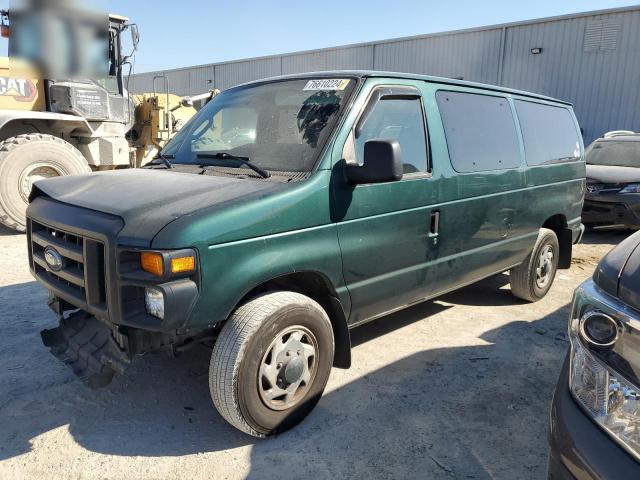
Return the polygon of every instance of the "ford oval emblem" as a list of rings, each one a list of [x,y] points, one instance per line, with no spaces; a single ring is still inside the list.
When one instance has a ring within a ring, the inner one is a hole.
[[[61,255],[55,248],[49,246],[44,249],[44,258],[46,263],[51,270],[56,271],[60,271],[63,266],[63,259]]]

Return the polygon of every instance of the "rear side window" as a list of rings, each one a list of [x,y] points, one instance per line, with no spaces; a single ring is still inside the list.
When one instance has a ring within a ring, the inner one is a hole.
[[[404,173],[426,172],[428,168],[428,158],[424,117],[421,99],[382,99],[374,107],[363,126],[362,132],[356,140],[356,160],[362,165],[364,157],[364,144],[370,139],[390,139],[397,140],[400,145],[404,167]]]
[[[526,162],[531,166],[580,160],[580,144],[577,127],[569,110],[565,108],[525,101],[516,100],[515,105],[524,141]]]
[[[435,94],[444,127],[450,158],[454,169],[462,173],[517,168],[521,163],[521,154],[515,122],[508,100],[502,97],[447,91],[440,91]]]

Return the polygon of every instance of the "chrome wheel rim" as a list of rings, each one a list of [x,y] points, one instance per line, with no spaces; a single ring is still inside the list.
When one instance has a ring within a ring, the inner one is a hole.
[[[540,252],[536,269],[536,285],[541,289],[545,288],[550,281],[553,270],[554,253],[551,245],[546,245]]]
[[[40,180],[64,175],[65,173],[59,167],[47,162],[38,162],[30,165],[21,172],[19,183],[19,193],[23,200],[27,203],[34,183]]]
[[[267,407],[273,410],[285,410],[293,407],[303,399],[313,382],[317,370],[318,360],[318,351],[317,340],[311,331],[302,326],[292,326],[278,333],[266,351],[260,364],[257,381],[260,398]]]

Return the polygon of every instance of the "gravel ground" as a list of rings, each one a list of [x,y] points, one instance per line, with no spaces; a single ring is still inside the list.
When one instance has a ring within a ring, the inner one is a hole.
[[[612,232],[594,232],[576,249],[573,268],[559,272],[549,296],[535,305],[525,304],[511,297],[505,274],[442,297],[353,330],[353,367],[348,371],[334,369],[326,393],[313,413],[296,429],[267,441],[253,439],[228,426],[212,407],[207,386],[208,352],[203,348],[173,359],[163,355],[145,356],[107,388],[89,391],[40,344],[39,331],[56,325],[56,318],[46,307],[46,291],[32,280],[27,268],[25,237],[0,230],[0,479],[43,478],[52,479],[253,478],[461,478],[538,479],[546,477],[546,438],[549,403],[567,345],[565,332],[572,290],[592,273],[597,261],[626,235]]]

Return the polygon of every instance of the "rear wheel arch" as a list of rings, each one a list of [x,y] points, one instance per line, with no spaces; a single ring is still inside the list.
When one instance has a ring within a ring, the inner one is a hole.
[[[334,367],[347,369],[351,364],[351,346],[350,335],[345,311],[331,282],[324,274],[314,271],[301,271],[281,275],[261,283],[247,292],[234,308],[234,311],[243,304],[253,298],[266,292],[281,291],[293,291],[304,295],[316,301],[325,311],[329,317],[333,329],[335,342]]]
[[[568,269],[571,265],[573,242],[573,233],[568,226],[566,215],[561,214],[557,214],[550,217],[542,224],[541,228],[546,228],[554,231],[558,239],[559,247],[558,269]]]

